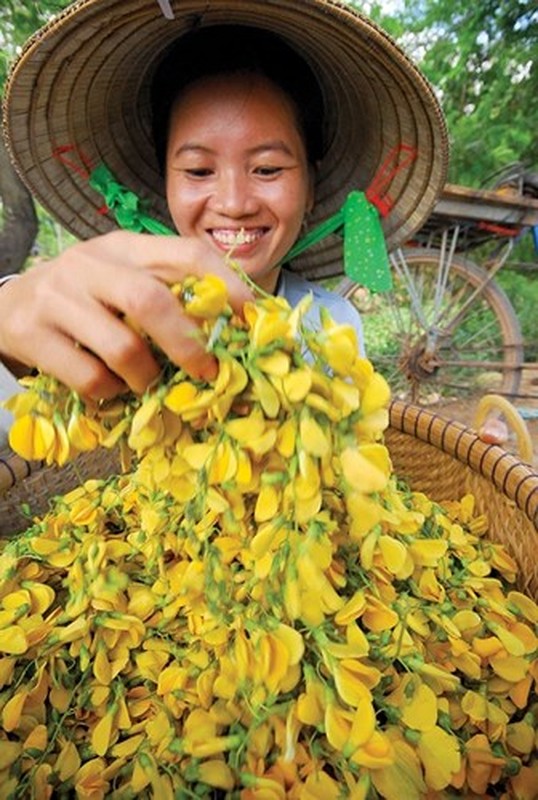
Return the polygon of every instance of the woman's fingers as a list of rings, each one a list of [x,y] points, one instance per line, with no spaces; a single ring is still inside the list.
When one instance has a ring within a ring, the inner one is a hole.
[[[41,356],[40,363],[36,364],[42,372],[53,375],[80,395],[95,400],[110,399],[126,391],[126,385],[120,377],[109,370],[104,362],[92,353],[86,350],[70,338],[57,332],[50,336],[48,349]]]
[[[196,322],[183,313],[169,286],[192,275],[201,277],[209,273],[219,275],[227,283],[231,305],[239,312],[252,295],[247,286],[213,251],[197,240],[116,232],[72,247],[56,259],[31,270],[19,279],[3,287],[0,293],[0,355],[29,366],[36,366],[54,375],[80,393],[97,399],[112,396],[128,387],[140,394],[157,376],[160,370],[152,354],[148,338],[157,344],[172,361],[195,377],[210,379],[216,375],[216,363],[212,355],[205,352],[200,330]]]
[[[126,291],[121,291],[119,282],[114,290],[107,293],[106,301],[99,302],[94,298],[82,305],[67,303],[63,314],[62,325],[79,344],[92,353],[97,354],[111,372],[119,376],[135,393],[141,393],[158,377],[160,369],[151,351],[147,337],[160,347],[174,362],[183,367],[194,377],[210,379],[216,375],[216,364],[214,358],[206,352],[200,329],[194,321],[182,313],[177,299],[164,284],[143,274],[138,275],[129,269],[129,276],[133,279]],[[122,311],[122,317],[111,310],[111,305]]]
[[[96,257],[104,239],[107,238],[107,255],[116,262],[151,274],[165,284],[173,284],[181,281],[190,276],[202,277],[208,274],[213,274],[222,278],[228,286],[230,303],[235,312],[241,312],[244,303],[252,299],[252,292],[247,285],[222,258],[205,244],[197,239],[176,236],[156,236],[145,234],[134,234],[122,231],[117,231],[106,236],[86,242],[89,254]]]
[[[159,346],[174,363],[185,368],[193,377],[208,378],[214,377],[216,369],[214,358],[205,351],[205,346],[200,328],[194,320],[183,313],[178,300],[167,285],[150,273],[124,268],[128,273],[112,286],[95,286],[94,288],[101,304],[111,305],[125,315],[135,329],[143,331],[154,342]],[[136,343],[127,336],[116,333],[106,350],[108,355],[104,357],[108,365],[126,378],[125,368],[134,355],[136,365]],[[103,346],[99,346],[99,352],[103,352]]]

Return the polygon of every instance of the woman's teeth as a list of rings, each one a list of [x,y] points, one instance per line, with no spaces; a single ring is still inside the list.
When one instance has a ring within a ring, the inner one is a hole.
[[[250,244],[256,241],[262,236],[262,230],[250,231],[245,231],[244,229],[236,230],[219,230],[213,229],[212,232],[213,237],[220,243],[227,246],[239,246],[245,244]]]

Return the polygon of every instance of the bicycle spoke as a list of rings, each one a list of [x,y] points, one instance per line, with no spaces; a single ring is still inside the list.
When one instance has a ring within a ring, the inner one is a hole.
[[[519,324],[509,301],[487,271],[460,257],[455,251],[458,233],[456,229],[444,235],[440,251],[421,249],[392,253],[391,260],[394,271],[394,289],[389,295],[375,295],[369,306],[370,314],[363,314],[367,353],[374,363],[386,376],[395,394],[414,396],[416,391],[427,394],[457,390],[470,394],[483,384],[505,393],[515,392],[520,379],[523,351]]]

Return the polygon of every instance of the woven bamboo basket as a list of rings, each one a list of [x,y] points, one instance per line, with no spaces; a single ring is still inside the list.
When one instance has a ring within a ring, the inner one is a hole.
[[[471,429],[459,423],[445,419],[425,409],[394,400],[390,409],[390,426],[386,434],[386,440],[397,475],[408,482],[412,489],[424,492],[434,501],[457,500],[470,491],[475,496],[479,511],[488,514],[490,539],[504,544],[520,568],[519,588],[535,599],[538,594],[538,474],[532,467],[495,445],[484,444]],[[117,458],[106,450],[80,456],[74,463],[60,469],[27,462],[14,454],[0,453],[0,536],[12,535],[28,526],[28,508],[32,514],[43,514],[51,497],[65,492],[89,478],[106,477],[118,469]]]

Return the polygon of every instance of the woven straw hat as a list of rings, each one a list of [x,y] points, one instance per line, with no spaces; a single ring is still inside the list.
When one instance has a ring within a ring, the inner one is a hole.
[[[18,172],[40,203],[71,232],[84,239],[116,228],[112,215],[103,213],[103,199],[87,183],[73,156],[58,159],[58,148],[73,147],[94,167],[104,162],[120,182],[147,200],[152,215],[170,224],[151,134],[149,90],[153,74],[171,43],[198,25],[233,24],[261,27],[279,35],[304,57],[317,77],[324,96],[328,126],[326,154],[321,164],[316,187],[316,204],[310,221],[313,226],[337,211],[350,189],[367,189],[381,196],[390,208],[382,223],[390,250],[407,239],[424,223],[444,182],[448,160],[447,136],[443,115],[430,85],[401,49],[373,23],[341,0],[78,0],[31,38],[12,68],[5,95],[4,124],[7,143]],[[293,267],[307,276],[319,278],[341,272],[341,243],[335,238],[322,243],[298,258]]]

